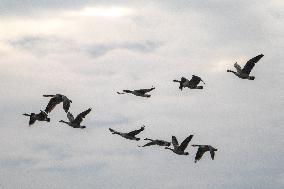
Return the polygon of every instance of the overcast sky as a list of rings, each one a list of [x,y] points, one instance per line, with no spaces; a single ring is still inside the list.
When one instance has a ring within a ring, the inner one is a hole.
[[[143,189],[173,189],[177,188],[222,189],[281,189],[284,184],[283,147],[284,141],[283,130],[284,114],[283,83],[284,75],[283,56],[284,42],[284,4],[282,0],[254,0],[162,1],[129,1],[49,0],[0,0],[0,115],[0,188],[7,189],[70,189],[85,188],[124,189],[128,188]],[[207,153],[200,162],[194,164],[194,157],[197,149],[188,146],[189,156],[179,156],[160,147],[138,148],[144,141],[128,141],[116,135],[111,135],[108,128],[127,132],[138,128],[146,124],[145,130],[138,136],[170,141],[173,134],[181,141],[191,134],[195,135],[190,144],[210,144],[218,149],[214,162]],[[84,130],[74,129],[57,121],[68,119],[60,104],[50,113],[51,123],[36,122],[32,127],[28,127],[28,118],[20,114],[38,112],[46,106],[49,100],[41,95],[63,93],[72,100],[70,111],[75,115],[92,106],[92,111],[82,123],[88,127]],[[261,53],[265,55],[250,73],[257,78],[253,81],[242,80],[227,72],[236,61],[242,66],[251,58]],[[178,84],[171,81],[182,76],[190,78],[192,74],[199,75],[205,82],[204,90],[178,90]],[[151,88],[156,87],[149,99],[141,98],[129,95],[117,95],[116,91],[127,89]]]

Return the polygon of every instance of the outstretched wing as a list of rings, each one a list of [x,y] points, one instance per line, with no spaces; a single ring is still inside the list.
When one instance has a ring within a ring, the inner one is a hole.
[[[193,136],[194,135],[191,135],[189,136],[183,141],[179,147],[180,150],[184,151],[187,147]]]
[[[153,141],[149,142],[144,145],[139,147],[144,147],[154,145],[155,145],[157,144]]]
[[[49,102],[45,109],[46,114],[47,113],[50,113],[55,107],[56,105],[62,102],[62,100],[56,97],[52,97]]]
[[[83,112],[78,115],[77,116],[74,121],[75,123],[79,123],[79,124],[83,121],[83,117],[84,119],[86,115],[90,113],[91,109],[90,107],[88,110],[87,108],[87,110]]]
[[[149,89],[144,89],[134,90],[137,92],[141,94],[144,94],[151,91],[155,89],[155,87],[153,87]]]
[[[175,136],[172,136],[172,143],[175,149],[176,148],[177,148],[179,144],[178,145],[178,141]]]
[[[210,152],[212,160],[214,160],[215,153],[214,150],[210,150]]]
[[[234,65],[234,66],[239,74],[240,73],[242,72],[241,66],[236,62]]]
[[[144,130],[145,126],[142,126],[140,129],[129,132],[128,135],[133,136],[137,135],[138,134]]]
[[[202,157],[205,152],[204,149],[203,151],[201,147],[199,147],[195,157],[195,161],[199,161]]]
[[[70,103],[72,103],[71,99],[70,101],[66,96],[61,97],[63,98],[63,108],[67,114],[67,112],[68,112],[70,107]]]
[[[254,57],[248,61],[247,62],[246,64],[242,70],[242,72],[249,75],[251,71],[255,65],[255,63],[256,63],[265,55],[261,54],[259,55],[255,57]]]
[[[192,75],[192,77],[190,81],[189,81],[191,85],[196,86],[200,83],[201,79],[199,76]]]
[[[74,116],[69,112],[67,114],[67,118],[69,119],[69,123],[70,122],[74,121]]]

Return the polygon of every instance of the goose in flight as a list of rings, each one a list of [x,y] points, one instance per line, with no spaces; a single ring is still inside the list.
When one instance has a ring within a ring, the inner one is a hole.
[[[37,114],[33,113],[29,114],[25,113],[22,115],[30,117],[29,122],[29,126],[33,125],[36,121],[36,120],[41,121],[43,121],[50,122],[50,118],[48,118],[48,114],[45,112],[41,110],[40,109],[40,113]]]
[[[198,86],[199,83],[202,82],[205,84],[205,83],[199,76],[193,75],[192,76],[191,80],[189,80],[184,77],[182,77],[180,81],[178,80],[173,80],[173,82],[178,82],[180,84],[179,89],[181,90],[186,87],[190,88],[191,89],[203,89],[203,86]]]
[[[62,102],[63,102],[63,108],[67,114],[70,106],[70,102],[71,103],[73,102],[64,95],[60,94],[55,94],[57,95],[42,95],[45,97],[52,97],[49,102],[47,106],[46,107],[45,111],[46,113],[50,113],[55,107],[58,104]]]
[[[155,87],[151,86],[153,87],[149,89],[145,89],[133,90],[134,91],[128,90],[123,90],[123,93],[120,92],[116,92],[119,94],[123,94],[130,93],[137,96],[146,97],[148,98],[152,96],[148,94],[145,94],[155,89]]]
[[[265,55],[262,54],[258,55],[257,56],[250,59],[243,68],[243,70],[237,62],[234,65],[235,69],[236,67],[237,72],[231,70],[227,70],[227,72],[231,72],[235,74],[238,77],[242,79],[254,80],[255,78],[254,76],[250,76],[250,73],[253,68],[258,61]]]
[[[83,129],[87,127],[86,126],[82,126],[80,125],[83,120],[83,117],[84,119],[86,115],[90,113],[91,109],[91,108],[88,109],[78,115],[77,116],[74,120],[74,116],[69,112],[67,113],[67,117],[69,120],[69,122],[63,121],[65,120],[60,120],[59,122],[65,123],[74,128],[79,128]]]
[[[195,157],[195,163],[200,160],[205,152],[210,151],[211,156],[212,160],[214,160],[215,152],[216,151],[218,150],[216,149],[210,145],[195,145],[195,144],[191,146],[196,147],[198,147],[198,150]]]
[[[184,151],[187,147],[193,136],[194,135],[191,135],[189,136],[179,145],[177,140],[175,136],[172,136],[172,143],[174,148],[172,149],[168,147],[165,147],[165,149],[167,149],[171,150],[175,153],[179,155],[189,155],[189,153],[188,152],[184,152]]]
[[[138,138],[134,135],[140,134],[138,133],[142,132],[145,128],[144,124],[140,129],[136,130],[126,133],[119,132],[114,130],[110,128],[109,129],[112,134],[116,134],[122,136],[122,137],[130,140],[134,140],[138,141],[141,139],[139,138]]]
[[[171,144],[172,143],[163,140],[159,140],[157,139],[155,140],[146,138],[143,140],[146,140],[151,141],[142,146],[137,146],[140,147],[144,147],[153,145],[164,146],[170,146]]]

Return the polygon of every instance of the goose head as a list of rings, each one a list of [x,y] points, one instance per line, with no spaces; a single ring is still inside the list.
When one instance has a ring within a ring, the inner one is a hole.
[[[184,155],[189,155],[189,153],[188,152],[184,152]]]
[[[139,141],[141,139],[139,138],[135,138],[136,141]]]
[[[49,122],[50,122],[50,118],[46,118],[46,121]]]
[[[85,129],[87,127],[85,126],[80,126],[81,129]]]

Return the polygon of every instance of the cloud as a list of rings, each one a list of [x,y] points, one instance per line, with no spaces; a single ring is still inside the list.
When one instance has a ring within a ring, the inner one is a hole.
[[[9,42],[12,46],[35,54],[39,56],[46,56],[50,54],[63,55],[81,52],[89,55],[94,58],[100,57],[113,50],[120,49],[125,49],[130,51],[134,51],[142,53],[149,53],[153,51],[161,45],[156,42],[149,41],[141,42],[127,42],[100,44],[85,44],[76,42],[72,40],[65,39],[49,36],[27,36],[19,39],[15,40]]]
[[[3,1],[7,15],[2,13],[0,51],[1,114],[0,127],[0,163],[2,168],[0,172],[1,186],[7,188],[147,188],[265,188],[279,189],[283,186],[283,170],[280,166],[283,155],[282,145],[283,121],[282,85],[283,75],[282,63],[283,25],[281,21],[281,13],[282,1],[253,3],[245,1],[185,1],[129,2],[84,2],[38,1],[34,5]],[[190,134],[195,134],[191,143],[210,144],[218,149],[215,160],[211,160],[209,154],[205,154],[202,160],[195,164],[194,157],[197,149],[187,147],[190,155],[186,157],[177,155],[160,147],[138,148],[145,141],[133,142],[110,134],[108,127],[127,132],[138,128],[142,125],[146,125],[146,129],[138,136],[168,140],[174,135],[180,141]],[[28,119],[20,114],[44,109],[48,102],[41,94],[53,94],[60,93],[65,94],[72,99],[71,112],[75,115],[92,106],[92,111],[84,120],[85,130],[78,130],[62,124],[57,121],[68,118],[60,105],[50,114],[51,123],[37,122],[33,127],[28,127]],[[134,14],[113,19],[86,16],[70,17],[65,13],[98,6],[131,8]],[[250,58],[262,52],[264,56],[251,72],[257,78],[253,81],[242,80],[226,72],[237,60],[242,66]],[[193,74],[198,75],[205,81],[204,90],[178,90],[178,86],[171,81],[182,76],[189,77]],[[149,99],[139,98],[132,95],[117,95],[116,91],[151,87],[153,84],[156,88]]]

